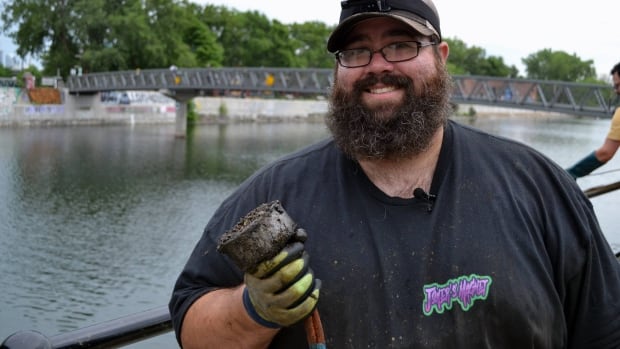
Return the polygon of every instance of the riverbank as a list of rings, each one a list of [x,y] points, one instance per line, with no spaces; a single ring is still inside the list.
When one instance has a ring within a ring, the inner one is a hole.
[[[78,96],[70,95],[66,89],[58,89],[60,103],[52,104],[38,104],[31,101],[30,94],[19,88],[0,87],[0,127],[84,125],[155,124],[175,123],[178,105],[174,100],[157,92],[149,91],[131,91],[122,93],[123,99],[118,98],[110,99],[108,95]],[[227,97],[195,97],[193,101],[193,109],[197,117],[197,123],[310,121],[321,121],[328,110],[328,104],[325,99],[309,100],[275,99]],[[459,105],[456,111],[456,115],[474,117],[537,116],[550,116],[571,117],[563,114],[533,111],[529,110],[475,105]]]
[[[32,102],[30,96],[23,88],[0,88],[0,126],[8,127],[13,126],[59,125],[132,124],[147,124],[174,123],[179,105],[172,99],[157,92],[149,91],[133,91],[121,93],[125,99],[111,98],[105,94],[90,96],[71,96],[66,89],[58,89],[61,103],[49,104],[40,104]],[[193,101],[193,109],[197,116],[197,123],[211,123],[216,122],[310,120],[320,119],[327,111],[327,102],[323,100],[303,100],[219,97],[195,97]]]

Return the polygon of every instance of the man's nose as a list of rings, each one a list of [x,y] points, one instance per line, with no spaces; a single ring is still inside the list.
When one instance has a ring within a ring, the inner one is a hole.
[[[384,70],[386,67],[393,67],[393,63],[386,60],[381,51],[376,51],[372,53],[371,60],[369,64],[370,69],[377,68]]]

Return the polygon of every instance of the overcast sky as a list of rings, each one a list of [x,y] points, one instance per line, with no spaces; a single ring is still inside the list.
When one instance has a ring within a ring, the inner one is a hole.
[[[620,0],[525,0],[515,1],[493,0],[434,0],[440,14],[442,36],[452,38],[457,38],[463,41],[469,46],[477,46],[485,49],[487,56],[501,56],[506,64],[516,66],[523,75],[525,71],[521,60],[531,54],[546,48],[556,51],[564,51],[570,54],[576,54],[581,60],[593,60],[598,76],[608,76],[612,66],[620,61]],[[300,0],[291,1],[257,0],[192,0],[196,3],[222,5],[242,11],[255,10],[272,19],[276,19],[284,23],[300,23],[313,20],[319,21],[330,25],[338,22],[340,7],[340,0]],[[0,49],[6,53],[14,51],[14,47],[8,39],[0,38]]]
[[[525,0],[515,1],[493,0],[433,0],[440,14],[442,36],[461,39],[469,46],[477,46],[485,49],[487,56],[501,56],[506,64],[516,66],[523,75],[525,71],[521,59],[540,50],[548,48],[554,51],[564,51],[570,54],[575,54],[582,60],[593,60],[598,76],[603,75],[608,76],[612,66],[620,61],[620,0]],[[312,20],[317,20],[329,24],[336,24],[339,18],[340,0],[301,0],[284,2],[268,0],[194,0],[196,3],[222,5],[242,11],[257,10],[272,19],[276,19],[284,23],[299,23]]]

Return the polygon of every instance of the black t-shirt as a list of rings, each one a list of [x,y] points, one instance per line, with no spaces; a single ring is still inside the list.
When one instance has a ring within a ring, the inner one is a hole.
[[[239,285],[243,280],[242,274],[231,261],[216,251],[219,237],[252,209],[263,203],[279,199],[287,212],[308,234],[306,249],[310,255],[310,265],[322,283],[318,306],[328,348],[615,348],[620,346],[620,267],[601,232],[590,203],[573,180],[560,167],[532,148],[449,121],[430,192],[436,198],[430,200],[389,197],[372,184],[358,164],[342,154],[331,140],[326,140],[287,156],[265,167],[246,180],[221,206],[211,219],[176,284],[170,304],[174,327],[178,334],[186,311],[195,300],[211,289]],[[281,329],[270,348],[307,348],[303,325]]]

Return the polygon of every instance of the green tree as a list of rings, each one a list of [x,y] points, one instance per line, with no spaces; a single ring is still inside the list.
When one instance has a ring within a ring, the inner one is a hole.
[[[4,77],[4,78],[8,77],[12,77],[16,76],[14,72],[10,69],[9,68],[4,66],[0,63],[0,77]]]
[[[3,23],[2,30],[18,44],[17,53],[22,59],[28,55],[42,59],[45,74],[54,74],[57,68],[66,73],[73,66],[79,51],[72,34],[73,19],[75,14],[71,12],[77,2],[82,0],[52,0],[48,1],[40,0],[6,0],[1,3],[2,11],[0,17]],[[15,28],[12,32],[8,30]]]
[[[221,66],[224,56],[224,50],[218,42],[216,36],[207,28],[205,24],[201,23],[198,19],[193,17],[183,30],[183,41],[189,46],[191,51],[194,55],[196,60],[196,66],[205,66],[216,67]]]
[[[42,78],[43,75],[41,71],[36,67],[32,65],[31,65],[17,73],[16,77],[17,77],[18,86],[22,86],[23,88],[25,85],[24,76],[26,73],[30,73],[35,79],[35,85],[37,86],[41,86]]]
[[[226,7],[220,6],[206,5],[199,19],[216,35],[217,40],[224,49],[222,65],[227,66],[242,66],[245,54],[243,54],[244,46],[250,38],[251,33],[248,32],[248,28],[244,28],[247,22],[242,14],[235,10],[230,10]]]
[[[447,68],[450,73],[454,75],[463,75],[470,74],[462,64],[462,63],[466,61],[467,49],[467,45],[461,40],[457,38],[443,38],[448,44],[450,49],[449,56],[447,62]]]
[[[543,49],[528,56],[528,57],[521,59],[527,70],[527,77],[531,79],[550,80],[577,82],[596,81],[596,73],[592,60],[582,61],[576,54],[570,55],[563,51],[554,51],[550,49]]]
[[[293,50],[288,39],[288,32],[286,26],[277,21],[272,22],[264,15],[256,11],[239,12],[235,10],[229,10],[213,7],[207,7],[205,11],[219,13],[218,19],[208,20],[205,24],[210,27],[215,26],[214,32],[219,33],[218,40],[225,49],[223,62],[224,66],[246,66],[250,67],[273,66],[285,67],[294,65],[295,61]]]
[[[157,37],[156,41],[161,51],[159,55],[159,62],[164,62],[157,67],[168,66],[173,64],[181,67],[193,67],[198,66],[197,59],[192,51],[191,46],[183,40],[188,25],[189,13],[186,9],[172,0],[145,0],[144,13],[153,34]]]
[[[292,48],[296,57],[297,66],[305,68],[330,68],[334,66],[335,62],[334,56],[327,51],[326,46],[328,37],[333,28],[329,27],[322,22],[311,21],[300,24],[296,23],[289,25],[290,38],[292,41]]]
[[[281,67],[292,67],[299,66],[294,50],[292,41],[289,36],[289,29],[286,25],[276,20],[274,20],[270,22],[269,21],[267,26],[263,27],[261,32],[255,34],[263,36],[262,44],[257,47],[257,53],[262,59],[257,59],[257,64],[249,65],[250,66]],[[259,51],[261,48],[263,51]]]
[[[457,38],[444,38],[450,47],[450,52],[448,60],[448,69],[452,74],[467,75],[497,76],[498,77],[518,77],[518,69],[514,66],[509,66],[504,63],[503,58],[496,56],[487,56],[486,51],[479,47],[473,46],[469,47],[461,40]]]
[[[65,77],[75,65],[83,66],[85,72],[110,71],[118,70],[160,68],[172,65],[191,67],[208,65],[215,66],[222,64],[223,48],[217,43],[215,34],[196,18],[197,6],[186,1],[164,0],[56,0],[49,1],[37,0],[6,0],[1,3],[3,24],[2,30],[18,44],[17,54],[24,58],[27,54],[41,58],[45,74],[53,75],[58,69]]]
[[[123,5],[118,1],[92,0],[76,2],[73,11],[81,17],[72,26],[73,38],[77,47],[79,47],[74,64],[82,67],[84,72],[110,71],[124,69],[127,65],[127,58],[123,53],[118,44],[118,40],[114,38],[116,32],[114,26],[118,23],[119,15],[118,10],[123,11],[128,7],[136,5],[136,2],[127,2],[124,8],[120,9],[118,7]]]
[[[39,86],[42,78],[42,74],[40,70],[35,66],[31,65],[24,69],[18,72],[16,72],[11,69],[0,64],[0,77],[5,78],[15,78],[16,85],[22,87],[25,85],[24,80],[24,75],[27,71],[34,76],[36,80],[36,85]]]
[[[223,65],[228,66],[275,67],[332,67],[333,59],[327,52],[325,48],[330,29],[324,24],[317,22],[311,22],[300,24],[286,25],[276,20],[270,20],[261,13],[254,11],[241,12],[222,6],[206,5],[198,18],[216,35],[217,40],[224,49]]]

